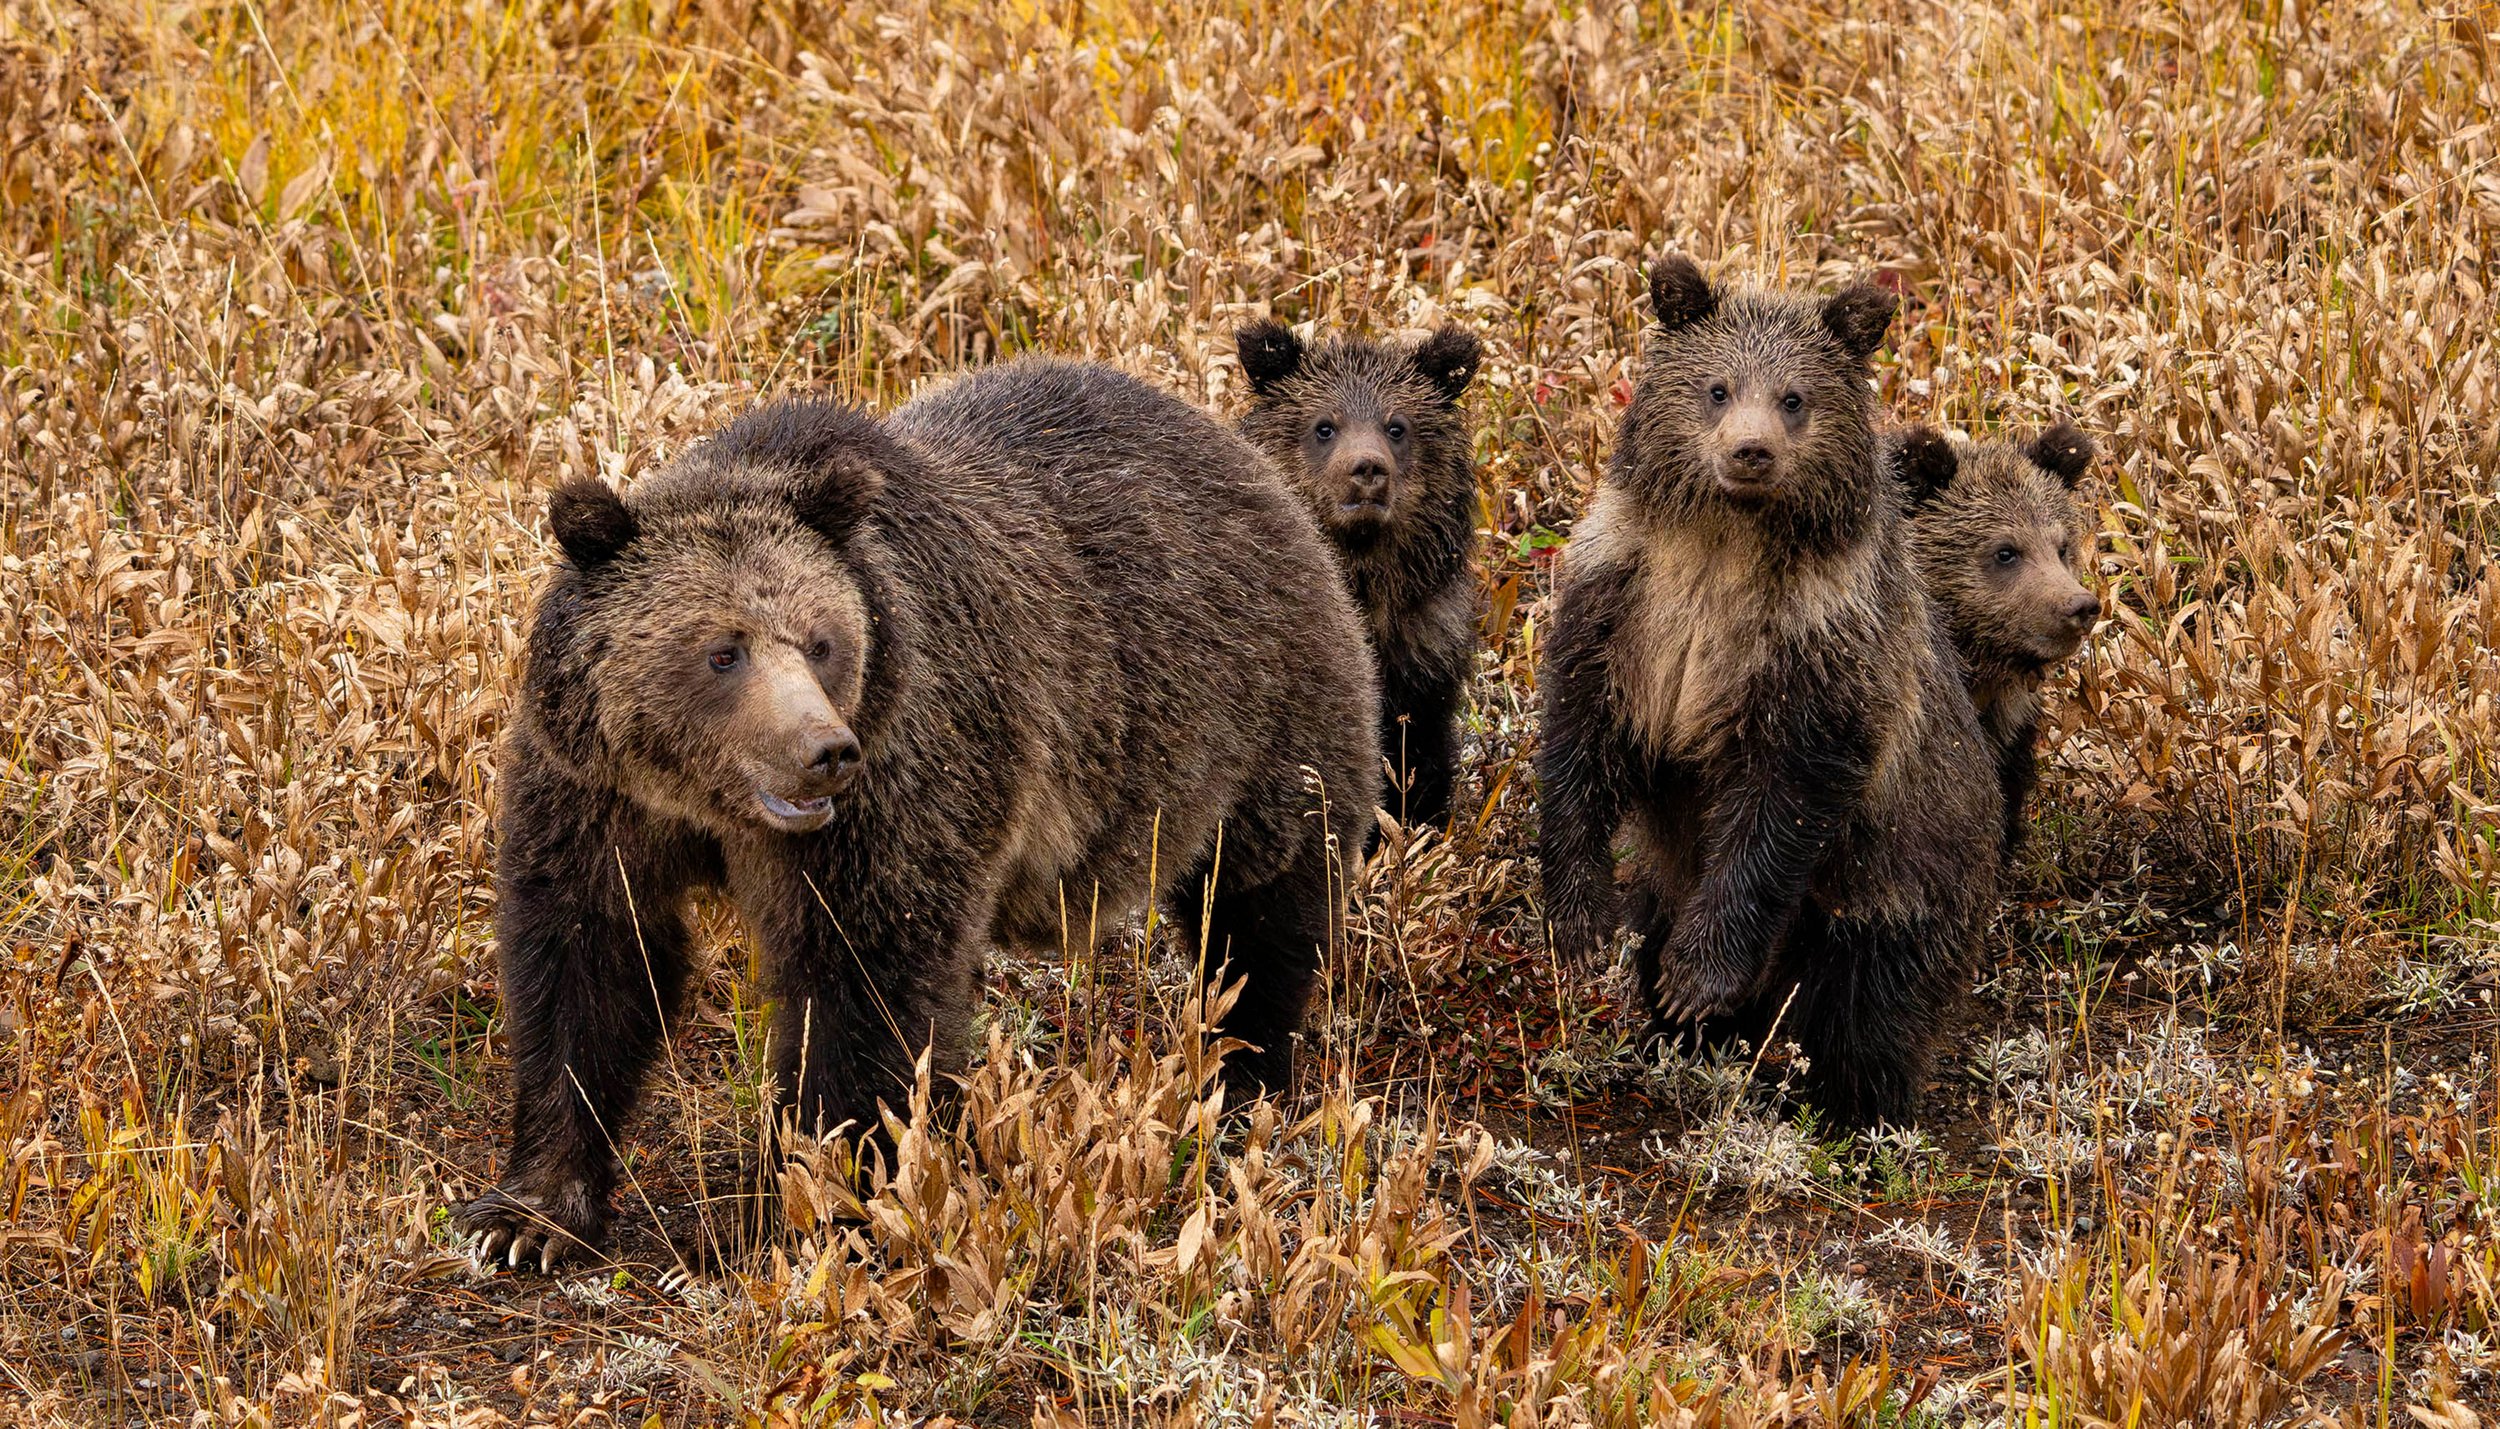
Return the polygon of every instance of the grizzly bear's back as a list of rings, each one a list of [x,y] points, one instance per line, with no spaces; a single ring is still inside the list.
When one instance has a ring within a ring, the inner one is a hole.
[[[1048,944],[1091,923],[1096,890],[1106,920],[1142,903],[1155,868],[1165,880],[1206,857],[1224,820],[1227,861],[1298,844],[1317,794],[1275,787],[1277,768],[1309,767],[1349,811],[1364,806],[1371,766],[1372,674],[1359,623],[1315,526],[1263,459],[1240,438],[1176,399],[1103,367],[1031,358],[979,372],[911,401],[892,415],[891,430],[922,453],[926,480],[890,482],[877,507],[878,538],[913,597],[914,648],[947,654],[911,672],[945,694],[915,706],[952,716],[958,729],[894,740],[896,747],[960,764],[911,771],[910,804],[990,835],[1001,936]],[[987,768],[1013,768],[1014,778],[983,778]]]

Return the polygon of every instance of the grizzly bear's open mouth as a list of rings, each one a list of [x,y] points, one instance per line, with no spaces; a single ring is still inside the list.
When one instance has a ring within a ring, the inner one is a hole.
[[[797,833],[811,832],[823,826],[830,818],[833,800],[829,794],[793,802],[786,800],[759,786],[756,793],[767,820],[786,832]]]

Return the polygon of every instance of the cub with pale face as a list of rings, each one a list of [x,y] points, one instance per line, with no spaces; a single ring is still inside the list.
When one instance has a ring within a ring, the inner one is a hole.
[[[1650,295],[1658,326],[1596,497],[1561,559],[1540,684],[1544,702],[1538,759],[1546,913],[1558,949],[1580,966],[1593,960],[1622,917],[1641,936],[1635,969],[1658,1028],[1794,1037],[1811,1057],[1807,1094],[1841,1122],[1905,1121],[1913,1112],[1946,1015],[1965,986],[1994,887],[1997,802],[1984,741],[1950,647],[1903,550],[1899,493],[1879,468],[1867,369],[1895,308],[1890,294],[1863,283],[1826,298],[1719,290],[1685,259],[1654,268]],[[1613,851],[1619,836],[1634,847],[1620,895]]]
[[[962,1067],[981,961],[993,940],[1048,947],[1163,898],[1184,937],[1207,928],[1203,965],[1247,980],[1222,1029],[1251,1045],[1225,1068],[1242,1092],[1289,1086],[1292,1046],[1377,788],[1372,670],[1361,627],[1310,517],[1256,451],[1197,411],[1105,368],[1027,359],[938,387],[884,418],[829,403],[787,402],[752,413],[622,496],[586,480],[556,493],[550,519],[566,559],[541,594],[501,774],[497,931],[514,1078],[513,1144],[500,1186],[463,1212],[488,1253],[544,1267],[597,1246],[611,1221],[617,1146],[690,973],[689,899],[716,888],[738,905],[769,980],[774,1107],[810,1131],[874,1126],[878,1102],[898,1100],[924,1047],[941,1078]]]
[[[1909,494],[1911,547],[1928,591],[1961,653],[1971,694],[1995,754],[2005,803],[2002,849],[2009,858],[2018,851],[2025,826],[2024,808],[2035,784],[2041,687],[2049,669],[2077,651],[2101,611],[2099,599],[2081,580],[2091,535],[2072,493],[2096,454],[2090,437],[2063,421],[2027,441],[1956,442],[1931,428],[1914,426],[1885,436],[1888,463]]]
[[[1475,334],[1445,326],[1415,345],[1386,345],[1340,336],[1308,348],[1283,324],[1261,321],[1237,333],[1238,353],[1254,395],[1238,429],[1279,464],[1330,538],[1377,655],[1382,757],[1391,777],[1385,806],[1405,823],[1426,825],[1445,819],[1458,774],[1460,703],[1476,645],[1473,558],[1479,505],[1466,420],[1458,405],[1481,360]]]

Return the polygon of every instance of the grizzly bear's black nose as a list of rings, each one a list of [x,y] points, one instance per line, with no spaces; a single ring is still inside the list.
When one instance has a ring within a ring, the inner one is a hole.
[[[1729,460],[1735,465],[1757,475],[1767,472],[1776,462],[1776,452],[1767,442],[1750,441],[1738,445],[1729,452]]]
[[[2098,598],[2087,592],[2075,597],[2064,613],[2065,620],[2072,627],[2079,630],[2088,628],[2097,616],[2100,608]]]
[[[862,758],[857,736],[847,728],[837,728],[814,737],[804,764],[811,774],[826,775],[845,773],[857,766]]]

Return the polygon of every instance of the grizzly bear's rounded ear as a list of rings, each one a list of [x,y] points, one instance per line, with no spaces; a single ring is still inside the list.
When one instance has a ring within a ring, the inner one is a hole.
[[[854,450],[837,450],[825,453],[795,480],[791,492],[791,503],[801,522],[837,546],[844,543],[873,507],[884,485],[884,473],[867,453]]]
[[[2070,422],[2062,420],[2027,444],[2025,454],[2033,463],[2059,478],[2066,487],[2073,488],[2088,469],[2095,455],[2095,446],[2091,438]]]
[[[1858,282],[1843,289],[1825,300],[1820,314],[1826,328],[1854,358],[1864,361],[1878,349],[1897,309],[1898,297],[1872,282]]]
[[[1481,343],[1476,335],[1466,329],[1452,325],[1435,330],[1418,348],[1413,357],[1414,366],[1436,390],[1445,404],[1454,404],[1465,391],[1477,370],[1481,359]]]
[[[588,478],[576,478],[558,487],[549,501],[549,519],[553,534],[566,555],[578,569],[590,570],[616,558],[639,533],[636,519],[618,495],[602,482]]]
[[[1707,319],[1717,308],[1717,296],[1706,276],[1688,257],[1678,254],[1664,257],[1652,266],[1649,277],[1651,305],[1657,322],[1666,330],[1673,331],[1688,327]]]
[[[1301,344],[1289,328],[1274,320],[1262,320],[1237,329],[1236,337],[1238,359],[1254,392],[1265,396],[1278,384],[1299,370],[1304,356]]]
[[[1949,487],[1958,473],[1958,456],[1947,437],[1931,426],[1916,425],[1900,431],[1892,439],[1892,471],[1904,487],[1912,511],[1927,505]]]

